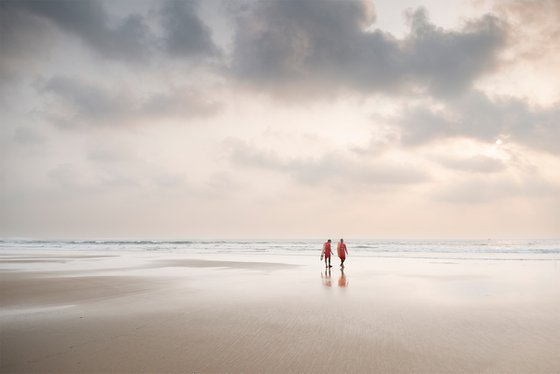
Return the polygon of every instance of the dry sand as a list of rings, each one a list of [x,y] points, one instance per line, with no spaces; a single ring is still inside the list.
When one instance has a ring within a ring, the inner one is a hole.
[[[152,372],[201,373],[216,372],[273,372],[486,373],[502,372],[559,373],[560,368],[560,264],[554,261],[493,261],[465,260],[453,262],[424,259],[383,259],[350,257],[344,275],[336,265],[328,275],[316,257],[197,255],[127,253],[113,257],[55,253],[19,256],[12,252],[1,257],[0,292],[2,308],[0,312],[0,369],[1,373]]]

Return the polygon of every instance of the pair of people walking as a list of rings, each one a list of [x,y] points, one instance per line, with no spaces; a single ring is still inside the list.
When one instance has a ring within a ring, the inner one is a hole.
[[[331,268],[331,255],[333,254],[331,248],[331,239],[329,239],[324,243],[321,257],[321,261],[324,257],[326,268]],[[339,239],[341,240],[337,243],[337,254],[341,261],[340,267],[344,269],[344,262],[348,253],[346,245],[343,239]]]

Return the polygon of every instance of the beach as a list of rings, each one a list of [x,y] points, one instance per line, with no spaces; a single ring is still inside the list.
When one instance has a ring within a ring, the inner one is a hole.
[[[482,259],[475,256],[458,258],[353,256],[350,242],[347,265],[342,273],[335,256],[330,273],[319,260],[320,246],[315,255],[291,255],[284,253],[182,253],[171,251],[75,251],[63,249],[2,249],[0,260],[0,329],[0,372],[5,373],[155,372],[184,373],[236,372],[253,373],[271,372],[429,373],[551,373],[560,372],[560,260],[532,258],[526,259],[504,258]]]

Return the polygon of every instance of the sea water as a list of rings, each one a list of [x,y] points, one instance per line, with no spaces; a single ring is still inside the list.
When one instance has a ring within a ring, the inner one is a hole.
[[[249,254],[301,256],[317,256],[321,251],[324,240],[313,239],[301,240],[174,240],[167,241],[157,240],[94,240],[70,241],[11,239],[2,239],[0,243],[0,251],[34,252],[42,250],[62,250],[92,252],[160,252],[184,254]],[[360,257],[409,258],[454,259],[503,260],[560,260],[560,239],[532,240],[400,240],[358,239],[348,238],[346,242],[350,255]],[[332,248],[336,248],[335,240]]]

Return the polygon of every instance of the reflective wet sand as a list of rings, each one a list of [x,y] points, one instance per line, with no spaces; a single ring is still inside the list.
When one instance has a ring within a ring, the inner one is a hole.
[[[316,257],[268,255],[200,255],[121,253],[111,257],[59,252],[28,254],[3,253],[0,260],[1,336],[1,372],[302,372],[386,372],[407,373],[462,372],[466,373],[503,372],[560,372],[560,265],[559,261],[461,260],[365,258],[350,257],[343,272],[335,258],[330,272]]]

